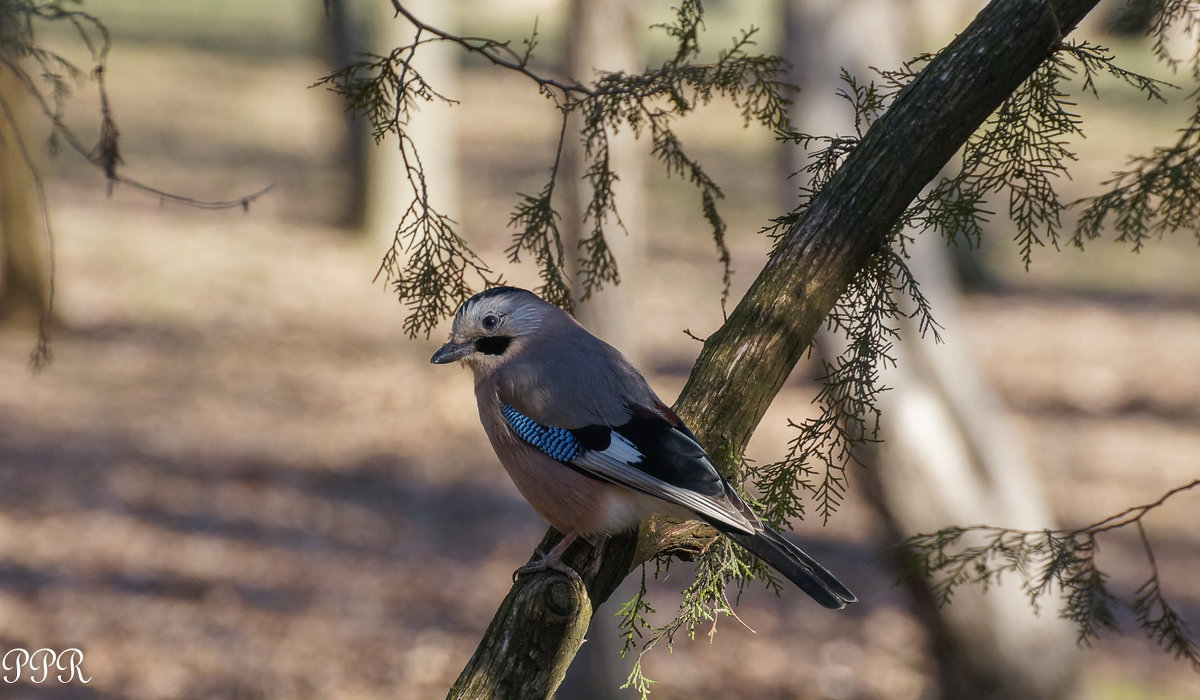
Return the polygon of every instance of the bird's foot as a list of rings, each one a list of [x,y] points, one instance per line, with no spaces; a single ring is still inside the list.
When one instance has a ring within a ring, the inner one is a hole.
[[[513,577],[514,583],[522,574],[530,574],[548,570],[558,571],[579,584],[584,585],[580,574],[562,561],[562,556],[578,536],[569,533],[563,537],[551,550],[540,558],[525,565],[514,571]],[[536,552],[540,554],[540,549]]]
[[[559,558],[551,558],[547,555],[538,560],[527,564],[514,571],[513,578],[514,582],[522,575],[537,573],[542,571],[551,570],[559,572],[565,575],[573,581],[578,583],[582,586],[584,586],[583,580],[577,572]]]

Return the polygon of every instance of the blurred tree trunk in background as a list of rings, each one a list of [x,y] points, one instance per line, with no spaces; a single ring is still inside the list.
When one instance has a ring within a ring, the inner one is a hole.
[[[463,219],[457,149],[457,117],[455,108],[434,102],[422,105],[423,109],[414,114],[407,130],[419,151],[432,208],[458,221]],[[377,147],[368,149],[365,211],[362,220],[367,236],[389,246],[404,212],[415,197],[396,139],[389,138]],[[440,93],[453,97],[458,94],[458,52],[457,47],[435,44],[424,46],[414,62],[428,83],[436,86]],[[390,1],[372,2],[370,18],[372,51],[384,54],[413,40],[415,30],[405,21],[396,19]],[[455,30],[458,3],[451,0],[410,0],[404,5],[431,25],[451,32]]]
[[[640,146],[628,130],[618,134],[609,134],[609,158],[611,169],[620,177],[614,186],[615,201],[628,235],[612,216],[607,222],[605,239],[617,262],[621,280],[620,285],[610,285],[577,307],[576,317],[594,333],[619,349],[637,365],[639,359],[638,316],[638,286],[648,236],[644,230],[645,210],[642,194],[644,187],[644,164]],[[633,26],[640,4],[634,0],[568,0],[569,8],[566,64],[568,76],[582,83],[590,83],[600,71],[640,71],[645,67],[633,38]],[[590,232],[591,222],[582,222],[584,207],[592,198],[592,189],[584,179],[584,148],[577,137],[568,140],[564,153],[562,180],[564,187],[562,230],[566,249],[573,252]],[[578,133],[581,124],[576,113],[569,124],[569,133]],[[583,294],[577,283],[576,298]]]
[[[617,262],[621,280],[619,285],[609,285],[576,307],[576,317],[585,327],[617,348],[636,365],[640,364],[639,316],[639,290],[646,247],[643,158],[637,140],[628,131],[609,135],[609,163],[619,179],[614,186],[615,201],[627,232],[611,217],[607,221],[605,239]],[[634,38],[634,24],[640,3],[635,0],[569,0],[565,67],[570,77],[586,85],[600,71],[639,71],[645,68]],[[580,649],[558,693],[559,699],[598,700],[621,697],[628,692],[619,690],[627,674],[619,665],[617,619],[607,605],[596,613],[587,642]],[[590,231],[592,222],[582,222],[583,210],[592,197],[592,189],[584,179],[585,150],[578,137],[567,139],[562,167],[563,216],[561,229],[566,250],[573,253]],[[577,113],[568,125],[568,133],[578,133],[581,125]],[[615,595],[618,603],[632,596],[619,589]],[[576,274],[576,300],[583,294]]]
[[[362,230],[366,205],[367,159],[368,121],[347,109],[343,115],[343,127],[339,143],[340,158],[348,175],[335,216],[335,223],[351,230]],[[324,47],[330,70],[337,70],[354,60],[356,54],[365,50],[365,39],[359,23],[355,22],[352,13],[348,12],[347,0],[325,0]]]
[[[880,371],[880,382],[893,389],[880,397],[883,443],[867,457],[871,501],[881,515],[893,541],[956,524],[984,522],[1031,530],[1057,526],[1018,435],[982,377],[966,342],[957,281],[944,240],[927,234],[909,246],[909,267],[946,330],[947,343],[939,345],[930,338],[920,339],[916,323],[903,323],[900,331],[905,340],[896,344],[897,365]],[[938,606],[928,580],[918,577],[906,581],[918,614],[930,636],[931,653],[937,661],[942,698],[1054,700],[1071,697],[1079,666],[1075,626],[1058,616],[1059,598],[1056,593],[1041,601],[1044,615],[1031,608],[1020,577],[1012,576],[986,589],[976,586],[957,589],[953,605]]]
[[[26,126],[22,119],[28,99],[25,88],[14,75],[0,66],[0,94],[8,111],[0,110],[0,320],[17,319],[23,321],[38,318],[47,304],[49,285],[41,228],[36,212],[36,195],[34,175],[21,150],[9,116],[18,122],[18,128]],[[26,142],[26,149],[32,154],[36,151]],[[28,137],[28,129],[22,129],[22,135]]]
[[[1020,442],[982,378],[966,344],[957,283],[946,242],[927,232],[909,247],[909,266],[949,339],[940,346],[930,337],[922,339],[915,323],[904,324],[895,350],[896,366],[880,368],[880,384],[893,389],[880,395],[882,445],[864,455],[873,503],[894,540],[956,524],[983,522],[1033,530],[1055,526]],[[1077,664],[1073,627],[1053,614],[1039,616],[1031,609],[1018,577],[1011,577],[985,594],[981,587],[959,587],[952,606],[938,607],[927,579],[913,578],[908,583],[917,612],[929,635],[942,698],[1045,699],[1069,697],[1076,680]],[[873,78],[867,66],[895,67],[916,51],[904,28],[919,25],[924,14],[886,0],[839,1],[787,0],[787,53],[801,91],[794,106],[793,121],[801,132],[830,135],[852,133],[850,105],[835,95],[843,85],[832,82],[842,66],[864,83]],[[821,342],[830,353],[844,350],[842,338],[823,332]],[[799,171],[803,155],[793,149],[787,172]],[[934,11],[944,17],[957,15],[940,2]]]

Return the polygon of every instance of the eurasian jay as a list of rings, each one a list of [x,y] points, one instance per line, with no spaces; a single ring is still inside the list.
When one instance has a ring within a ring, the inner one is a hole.
[[[518,571],[566,567],[559,558],[576,538],[625,532],[652,514],[703,520],[783,574],[824,607],[841,609],[858,598],[813,558],[760,521],[717,470],[693,434],[649,386],[644,378],[616,349],[592,335],[565,312],[526,290],[501,286],[483,291],[464,302],[454,317],[451,339],[430,358],[435,365],[460,361],[472,370],[481,423],[500,461],[528,503],[564,537],[543,559]]]

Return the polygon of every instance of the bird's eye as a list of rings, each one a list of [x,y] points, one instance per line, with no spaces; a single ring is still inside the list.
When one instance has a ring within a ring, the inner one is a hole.
[[[499,324],[500,320],[498,316],[493,314],[489,314],[484,316],[481,322],[484,329],[489,331],[495,329]]]

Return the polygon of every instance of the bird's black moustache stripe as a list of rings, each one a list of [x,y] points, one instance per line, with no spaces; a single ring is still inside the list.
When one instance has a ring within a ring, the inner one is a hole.
[[[485,337],[477,339],[474,344],[477,351],[487,355],[500,355],[506,350],[512,339],[506,336],[495,336],[491,337]]]

